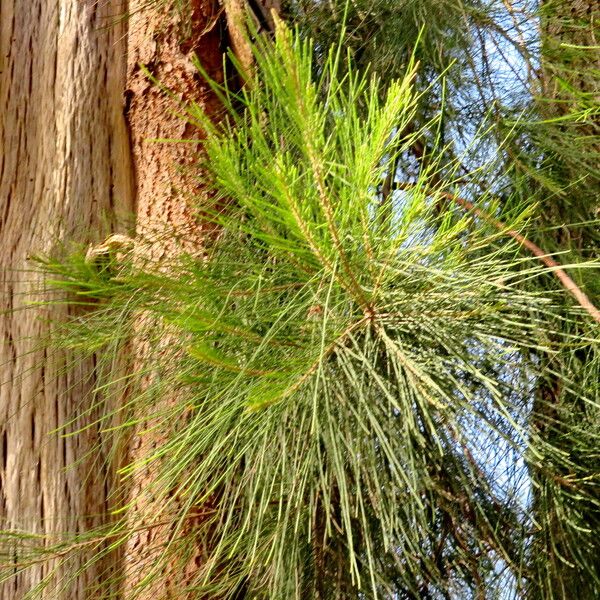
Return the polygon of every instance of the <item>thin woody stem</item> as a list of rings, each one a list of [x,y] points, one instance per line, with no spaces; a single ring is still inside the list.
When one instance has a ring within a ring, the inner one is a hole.
[[[561,265],[539,246],[515,230],[510,228],[502,221],[497,219],[478,207],[474,203],[455,194],[449,192],[437,191],[437,194],[475,215],[515,240],[527,249],[546,266],[550,268],[562,285],[575,299],[578,303],[596,322],[600,323],[600,310],[596,307],[585,293],[566,272]],[[396,183],[395,189],[409,189],[414,186],[410,184]]]

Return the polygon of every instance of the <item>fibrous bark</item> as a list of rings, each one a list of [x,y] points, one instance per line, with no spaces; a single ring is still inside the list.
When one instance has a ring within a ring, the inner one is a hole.
[[[77,537],[105,522],[112,481],[99,445],[98,430],[93,427],[71,438],[51,432],[76,417],[66,430],[74,430],[94,420],[94,411],[89,412],[95,380],[94,360],[90,359],[66,369],[72,358],[67,353],[47,350],[42,342],[52,325],[74,310],[55,305],[22,310],[28,302],[47,300],[39,275],[25,272],[32,267],[26,258],[32,253],[49,253],[66,240],[88,241],[89,236],[101,236],[113,227],[116,213],[128,214],[133,193],[129,142],[123,111],[123,93],[126,70],[126,22],[118,20],[124,9],[121,0],[1,0],[0,5],[0,248],[1,308],[0,319],[0,529],[40,534],[35,543],[55,543],[66,531]],[[0,584],[0,600],[19,600],[49,578],[41,598],[72,600],[103,597],[108,590],[93,587],[114,568],[113,558],[106,558],[73,575],[91,555],[84,551],[34,563],[29,569],[13,574],[7,561],[21,562],[20,546],[2,537],[2,576],[15,576]]]

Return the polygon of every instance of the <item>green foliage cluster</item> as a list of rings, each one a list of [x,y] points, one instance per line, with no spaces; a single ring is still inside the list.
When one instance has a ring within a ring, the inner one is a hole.
[[[187,107],[187,117],[206,132],[203,175],[215,194],[214,204],[197,206],[200,218],[217,226],[201,257],[183,255],[157,265],[141,260],[143,249],[99,269],[89,267],[82,253],[42,262],[56,286],[93,310],[57,328],[59,343],[83,354],[100,352],[105,380],[97,401],[105,404],[105,435],[110,445],[144,421],[158,442],[152,453],[120,469],[124,479],[151,466],[156,471],[149,492],[163,512],[142,515],[147,527],[169,516],[169,545],[157,549],[156,564],[142,583],[160,578],[164,564],[184,568],[199,546],[206,550],[185,591],[193,597],[236,598],[519,598],[535,584],[544,598],[561,597],[557,586],[539,584],[539,577],[552,577],[551,562],[567,560],[586,578],[588,590],[599,589],[593,566],[587,563],[592,538],[584,510],[597,510],[597,468],[598,424],[598,364],[593,333],[576,329],[582,311],[564,307],[564,293],[535,283],[552,276],[539,260],[526,256],[508,232],[524,231],[534,213],[515,209],[500,228],[452,203],[452,193],[467,192],[460,159],[450,160],[440,137],[441,118],[423,122],[418,115],[424,93],[410,58],[401,77],[388,83],[367,74],[336,45],[327,51],[280,27],[273,44],[260,40],[256,46],[257,74],[238,94],[214,84],[229,116],[214,125],[199,107]],[[148,345],[141,371],[115,376],[115,363],[132,334]],[[582,407],[576,416],[563,405],[537,400],[540,381],[557,376],[563,396],[576,397]],[[416,177],[402,179],[405,157],[423,136],[437,142]],[[124,520],[109,530],[90,533],[88,543],[125,544],[131,524]],[[501,209],[491,191],[477,196],[477,204],[493,215]],[[491,176],[494,162],[468,174],[475,184]],[[557,553],[551,557],[537,552],[540,530]],[[528,473],[540,473],[539,492],[533,492]],[[127,402],[116,407],[109,397],[122,395],[125,381]],[[544,514],[561,521],[546,528],[539,518]],[[69,553],[68,539],[56,551]]]
[[[98,355],[94,409],[102,408],[103,443],[125,483],[151,468],[151,511],[139,517],[147,528],[167,525],[168,545],[155,548],[156,561],[139,588],[164,576],[164,568],[184,570],[201,547],[202,559],[179,597],[244,598],[552,599],[600,597],[600,491],[600,387],[597,326],[557,283],[556,271],[526,253],[514,234],[523,234],[557,256],[598,307],[597,249],[598,169],[598,73],[583,16],[566,17],[559,2],[544,2],[538,35],[534,2],[288,0],[283,10],[298,27],[293,35],[281,25],[273,42],[255,41],[256,73],[240,92],[213,84],[227,115],[216,125],[196,106],[183,107],[184,116],[207,133],[198,174],[213,193],[213,203],[196,205],[199,220],[215,225],[201,256],[181,254],[157,265],[145,257],[156,239],[137,239],[135,250],[92,265],[82,250],[39,260],[51,285],[82,311],[56,326],[54,344],[80,358]],[[3,532],[0,580],[51,557],[66,561],[83,546],[96,548],[98,558],[126,544],[135,526],[126,517],[129,499],[115,497],[116,519],[106,528],[38,546],[35,536]],[[124,466],[118,453],[132,435],[152,439],[151,452]],[[131,338],[144,345],[143,361],[126,364]],[[30,597],[52,588],[59,597],[62,583],[47,579]]]

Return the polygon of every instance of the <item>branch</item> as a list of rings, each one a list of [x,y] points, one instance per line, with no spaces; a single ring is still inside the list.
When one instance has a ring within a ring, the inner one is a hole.
[[[541,248],[514,229],[510,229],[503,221],[495,218],[477,206],[472,202],[450,192],[436,191],[439,195],[467,211],[472,213],[497,229],[504,232],[525,247],[546,266],[550,268],[565,289],[575,298],[578,303],[596,322],[600,323],[600,311],[591,301],[585,293],[566,272],[559,263]],[[395,188],[407,190],[413,188],[415,184],[395,183]]]
[[[257,33],[272,33],[275,28],[275,15],[279,14],[281,9],[279,0],[221,0],[226,16],[230,44],[235,56],[238,60],[242,69],[241,75],[244,80],[248,79],[254,71],[254,55],[252,49],[251,32],[248,27],[250,21],[254,23]]]

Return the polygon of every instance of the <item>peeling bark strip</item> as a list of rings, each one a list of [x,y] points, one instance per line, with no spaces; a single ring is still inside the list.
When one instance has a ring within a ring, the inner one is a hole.
[[[94,383],[94,362],[81,363],[73,370],[65,371],[69,356],[40,350],[40,341],[49,331],[48,321],[60,319],[67,309],[55,307],[21,310],[26,301],[45,299],[43,293],[29,293],[41,284],[40,278],[25,273],[28,253],[50,253],[55,244],[69,240],[86,241],[91,232],[101,237],[115,211],[125,214],[131,210],[132,186],[128,136],[123,115],[123,91],[126,72],[126,23],[116,20],[124,8],[122,0],[0,0],[0,301],[0,529],[22,530],[55,538],[64,531],[80,534],[103,523],[111,477],[100,468],[106,458],[90,451],[98,441],[98,432],[92,428],[77,436],[64,438],[50,432],[86,410]],[[20,600],[55,569],[55,579],[41,596],[50,600],[77,600],[106,597],[108,589],[89,591],[106,569],[112,570],[111,559],[103,560],[70,581],[59,581],[67,573],[71,574],[90,557],[81,553],[64,565],[43,561],[0,585],[0,600]],[[0,561],[6,560],[6,540],[0,538]],[[17,549],[7,550],[14,561],[19,559]],[[77,421],[73,430],[85,424]]]
[[[274,15],[281,12],[281,0],[220,0],[225,8],[230,46],[239,62],[243,72],[248,76],[252,73],[254,60],[252,49],[250,43],[247,25],[248,21],[253,23],[258,33],[274,31],[275,25]]]
[[[157,143],[151,139],[194,139],[203,134],[174,113],[174,101],[149,79],[141,64],[167,89],[185,102],[193,101],[203,107],[207,114],[217,115],[220,108],[219,102],[192,63],[193,55],[197,54],[209,75],[217,81],[223,82],[221,29],[218,22],[222,17],[222,9],[216,0],[194,0],[191,7],[192,25],[179,23],[177,14],[162,3],[149,8],[146,0],[134,0],[130,9],[128,67],[129,119],[137,183],[137,259],[158,270],[169,269],[169,259],[182,252],[200,253],[206,232],[195,218],[188,204],[188,197],[199,198],[204,193],[197,180],[184,169],[196,163],[199,148],[193,144]],[[124,597],[157,600],[168,598],[183,600],[187,597],[182,590],[196,570],[196,562],[201,561],[201,551],[183,564],[163,564],[159,573],[154,570],[161,553],[177,533],[169,524],[180,515],[176,497],[172,505],[163,511],[164,496],[155,491],[156,478],[153,470],[157,465],[153,463],[136,471],[130,482],[130,503],[127,519],[133,533],[126,544],[125,553]],[[133,341],[135,371],[146,367],[152,361],[173,359],[170,347],[178,347],[167,332],[161,331],[159,344],[149,341],[148,336],[155,338],[160,325],[151,323],[142,315],[137,324],[139,334]],[[138,461],[149,455],[168,438],[170,424],[145,414],[136,414],[142,421],[132,434],[128,462]],[[169,397],[160,397],[150,409],[155,414],[168,409],[178,400],[174,390]],[[145,381],[140,382],[142,389],[153,381],[149,373]],[[153,574],[157,578],[149,584],[143,579]],[[187,40],[181,35],[189,31]],[[171,490],[161,490],[167,496]]]

